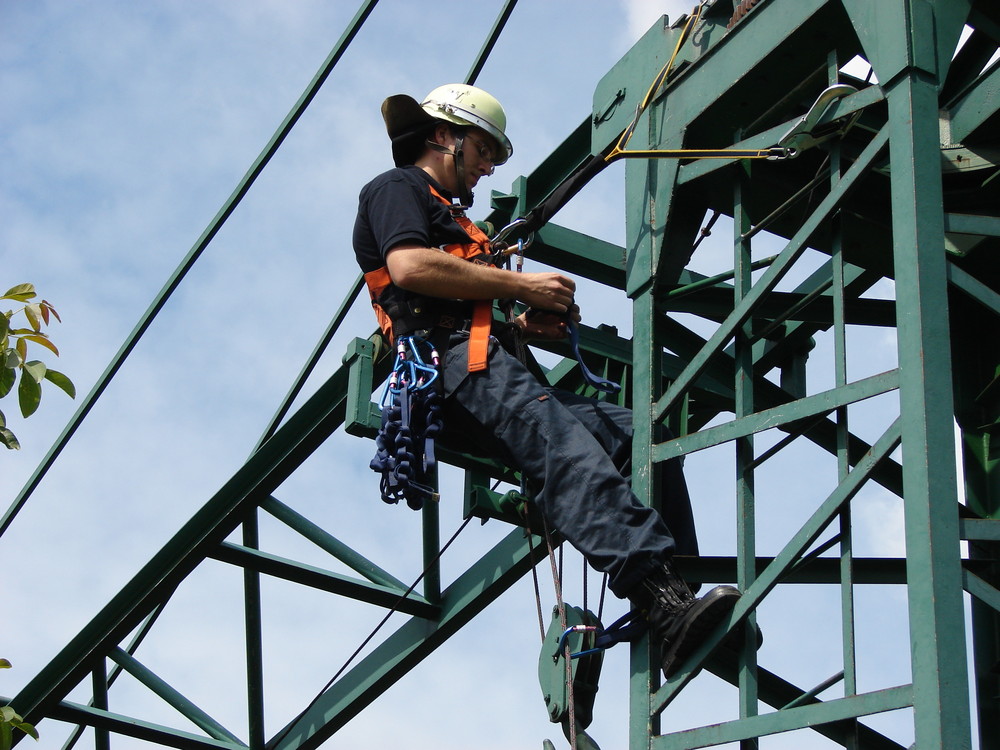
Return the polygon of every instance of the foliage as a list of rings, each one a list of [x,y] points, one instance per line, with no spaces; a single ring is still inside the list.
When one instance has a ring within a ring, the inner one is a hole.
[[[14,730],[18,730],[38,740],[38,735],[33,725],[27,723],[9,706],[0,706],[0,750],[10,750],[13,744],[13,736]],[[0,668],[10,668],[11,664],[8,660],[0,658]]]
[[[59,352],[42,328],[50,323],[51,318],[62,321],[54,308],[48,301],[32,302],[37,295],[34,284],[23,283],[9,289],[0,299],[24,303],[22,308],[0,312],[0,391],[0,399],[11,393],[16,385],[18,401],[22,416],[27,418],[37,410],[41,397],[41,384],[44,379],[49,381],[68,394],[71,398],[75,398],[75,386],[65,374],[47,367],[41,360],[27,360],[29,343],[37,344],[58,356]],[[20,445],[16,437],[7,426],[4,414],[0,410],[0,443],[9,449],[18,449]],[[13,318],[22,313],[29,327],[14,327]]]

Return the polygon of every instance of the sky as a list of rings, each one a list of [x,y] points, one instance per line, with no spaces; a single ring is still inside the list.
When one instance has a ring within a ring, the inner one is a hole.
[[[0,675],[0,695],[11,696],[53,657],[243,463],[357,275],[349,240],[359,187],[392,164],[378,106],[391,93],[421,94],[466,75],[502,4],[479,0],[445,7],[383,0],[271,163],[165,307],[0,542],[4,613],[0,623],[0,654],[15,665]],[[355,2],[252,0],[93,0],[0,0],[0,247],[4,288],[31,281],[63,318],[48,330],[61,356],[43,358],[77,383],[77,402],[47,387],[38,413],[23,421],[10,398],[0,404],[23,449],[0,456],[0,506],[12,502],[158,293],[298,99],[358,8]],[[405,733],[410,747],[444,750],[538,747],[546,736],[562,746],[559,729],[548,722],[535,675],[539,641],[532,583],[526,578],[326,744],[327,748],[383,748]],[[522,1],[477,82],[505,104],[515,157],[481,188],[477,210],[487,212],[485,189],[507,190],[517,175],[528,174],[588,115],[597,81],[663,13],[673,19],[693,6],[690,2]],[[139,657],[237,734],[245,737],[241,694],[239,573],[219,563],[205,563],[182,587]],[[372,443],[338,433],[275,494],[408,583],[421,570],[418,515],[379,502],[376,476],[367,469]],[[269,580],[265,583],[269,735],[278,729],[321,688],[383,614]],[[760,619],[766,637],[760,660],[808,688],[838,671],[840,656],[828,643],[837,613],[827,592],[803,586],[776,592]],[[872,658],[859,665],[863,688],[908,682],[908,645],[876,634],[905,631],[905,596],[895,589],[859,591],[860,644]],[[802,446],[798,472],[761,473],[760,498],[762,554],[774,553],[815,504],[814,467],[827,466],[815,450]],[[690,456],[688,470],[705,554],[733,553],[732,477],[721,449]],[[588,187],[561,212],[556,222],[623,245],[623,168],[618,164]],[[607,655],[591,735],[605,749],[626,745],[628,653],[622,646]],[[861,554],[899,553],[902,548],[901,511],[892,497],[871,489],[858,502],[856,525]],[[685,691],[664,723],[681,727],[733,718],[735,691],[705,674]],[[469,525],[444,561],[446,581],[508,532],[497,522]],[[337,367],[349,341],[372,331],[371,312],[357,304],[306,389],[308,394]],[[628,332],[630,315],[625,297],[585,287],[580,299],[585,323],[612,322]],[[856,378],[894,367],[893,340],[879,331],[863,341],[851,361]],[[264,528],[266,549],[322,566],[330,561],[272,525]],[[113,699],[116,711],[174,720],[140,689],[130,686]],[[706,274],[725,268],[729,251],[723,221],[692,266]],[[441,530],[446,539],[461,522],[460,483],[446,475]],[[39,748],[60,747],[67,727],[44,721]],[[871,441],[884,425],[885,408],[856,424]],[[907,723],[889,716],[872,721],[906,742]],[[543,611],[552,608],[551,582],[542,567]],[[801,737],[773,739],[771,747],[802,747]],[[611,601],[604,622],[625,612],[621,602]],[[580,604],[580,573],[569,573],[577,589],[566,598]],[[149,747],[127,738],[114,741],[115,748]],[[567,570],[583,568],[578,556],[567,552]],[[595,601],[600,579],[589,576],[589,596]],[[831,746],[810,735],[809,748]]]

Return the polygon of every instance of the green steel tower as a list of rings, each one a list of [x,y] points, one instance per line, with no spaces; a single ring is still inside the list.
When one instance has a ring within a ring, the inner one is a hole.
[[[745,594],[730,618],[671,680],[662,681],[645,638],[631,644],[629,748],[767,747],[773,736],[794,731],[845,748],[948,750],[1000,748],[1000,456],[995,441],[1000,422],[1000,6],[991,0],[707,0],[679,19],[661,19],[595,86],[592,114],[533,172],[493,197],[491,222],[498,227],[558,206],[608,163],[625,160],[626,244],[620,248],[547,220],[534,234],[529,257],[624,293],[632,304],[631,338],[606,325],[582,330],[581,344],[591,368],[624,382],[620,399],[634,408],[633,488],[641,500],[657,505],[655,474],[664,460],[707,452],[736,489],[723,508],[736,543],[726,554],[679,561],[691,581],[735,583]],[[443,458],[465,472],[465,515],[513,525],[506,538],[444,586],[440,574],[441,533],[437,507],[422,510],[424,572],[412,587],[273,495],[275,490],[336,431],[372,437],[381,417],[373,398],[391,365],[383,340],[356,338],[339,369],[293,412],[306,372],[246,463],[11,703],[41,729],[61,721],[80,728],[66,746],[92,739],[96,748],[112,747],[116,734],[175,748],[316,749],[540,562],[544,541],[520,492],[498,493],[495,482],[519,486],[512,469],[453,452]],[[246,662],[247,728],[225,727],[142,663],[142,645],[176,590],[208,560],[236,566],[242,575]],[[342,672],[284,728],[267,727],[261,578],[279,578],[405,619]],[[822,587],[836,603],[835,639],[821,647],[840,667],[819,684],[796,685],[756,652],[758,626],[767,639],[768,600],[802,584]],[[887,686],[859,678],[858,595],[868,585],[904,592],[904,626],[883,636],[910,644],[909,682]],[[875,486],[895,499],[905,518],[905,554],[856,554],[855,501]],[[671,713],[676,701],[703,670],[732,685],[737,709],[712,725],[689,727]],[[258,541],[258,522],[265,513],[354,571],[350,576],[269,553]],[[138,680],[197,727],[197,732],[115,712],[114,683],[123,672]],[[367,1],[251,173],[259,173],[375,5]],[[763,477],[793,476],[803,445],[823,456],[829,469],[814,476],[809,497],[778,497]],[[719,216],[731,231],[728,270],[711,276],[691,270]],[[585,391],[588,387],[563,348],[545,374],[554,385]],[[873,728],[870,718],[890,711],[904,718],[907,740]],[[515,4],[508,1],[468,78],[473,81]],[[867,346],[894,361],[885,371],[867,372]],[[593,746],[581,722],[566,733],[579,748]],[[361,290],[360,279],[330,327],[335,330]],[[244,183],[216,219],[220,224],[249,187]],[[85,704],[68,697],[82,685],[94,696]],[[759,539],[761,529],[782,529],[781,541]],[[214,237],[217,223],[206,232],[190,260]],[[24,503],[45,466],[12,509]],[[872,420],[871,402],[887,417]]]

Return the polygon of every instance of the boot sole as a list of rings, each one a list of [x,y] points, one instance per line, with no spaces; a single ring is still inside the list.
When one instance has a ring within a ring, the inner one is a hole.
[[[670,633],[667,638],[662,657],[662,670],[665,678],[671,677],[691,653],[702,643],[704,639],[732,610],[741,596],[738,590],[731,586],[717,586],[700,598],[682,619],[676,633]]]

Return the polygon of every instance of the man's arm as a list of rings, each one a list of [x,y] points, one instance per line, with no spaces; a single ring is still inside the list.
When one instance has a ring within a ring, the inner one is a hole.
[[[391,278],[397,286],[417,294],[450,299],[482,299],[513,298],[533,307],[558,313],[565,313],[573,303],[575,284],[573,280],[554,272],[518,273],[492,266],[472,263],[438,249],[401,243],[386,254],[386,264]]]

